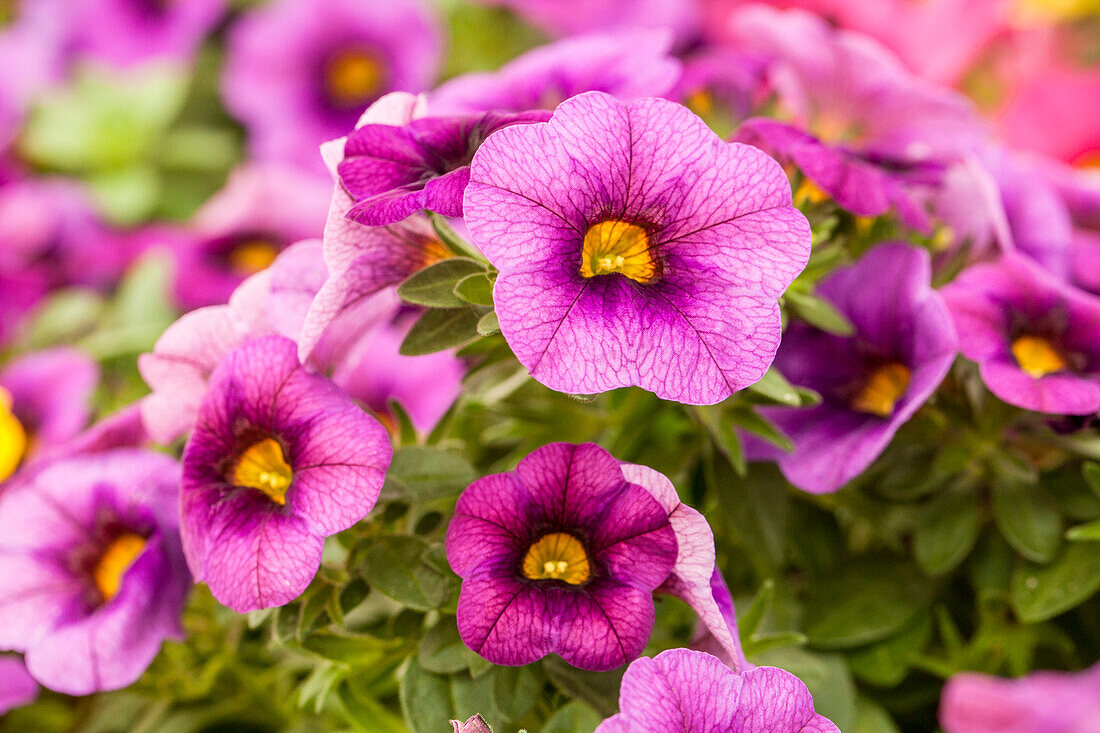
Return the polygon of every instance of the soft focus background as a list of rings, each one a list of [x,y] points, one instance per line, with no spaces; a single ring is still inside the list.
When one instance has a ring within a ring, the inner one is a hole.
[[[250,16],[264,0],[0,0],[0,369],[20,354],[70,345],[92,359],[99,370],[85,424],[110,414],[147,393],[135,361],[182,312],[226,301],[241,279],[266,267],[283,247],[320,234],[333,188],[317,146],[349,131],[366,103],[388,90],[424,91],[457,74],[493,68],[560,36],[648,19],[660,25],[660,3],[612,2],[592,27],[572,27],[566,15],[542,16],[537,2],[426,2],[416,15],[402,18],[387,0],[285,0],[302,6],[300,23],[257,30]],[[1032,498],[1011,534],[1045,543],[1023,560],[996,531],[975,529],[966,548],[944,547],[937,535],[911,540],[923,510],[913,475],[890,479],[890,469],[928,463],[927,448],[902,440],[871,480],[879,490],[822,496],[794,493],[774,469],[754,466],[745,478],[724,461],[706,462],[709,473],[683,477],[683,439],[698,427],[678,409],[619,395],[598,414],[557,395],[533,391],[510,414],[472,409],[454,430],[487,446],[474,463],[486,468],[542,443],[599,428],[609,451],[664,468],[708,513],[730,581],[742,609],[765,580],[774,596],[765,626],[782,646],[786,629],[802,628],[810,644],[752,651],[802,676],[819,707],[846,731],[934,730],[942,681],[963,668],[1014,676],[1036,668],[1081,668],[1100,657],[1100,571],[1094,542],[1068,564],[1024,566],[1060,552],[1063,522],[1096,517],[1096,500],[1076,472],[1048,483],[1058,502]],[[3,717],[3,731],[214,730],[403,730],[393,653],[414,613],[389,619],[390,648],[308,636],[328,598],[246,618],[228,612],[198,587],[186,614],[187,643],[168,642],[148,674],[131,689],[77,699],[42,691],[37,702]],[[1100,0],[808,0],[775,5],[811,9],[837,26],[865,33],[890,49],[920,78],[960,90],[973,100],[1000,143],[1084,168],[1100,165]],[[329,98],[346,98],[346,110],[319,109],[302,80],[313,52],[349,29],[355,3],[371,7],[365,28],[383,35],[388,52],[409,60],[393,77],[379,77],[369,55],[349,55],[327,80]],[[677,31],[677,53],[686,60],[723,36],[736,0],[704,0]],[[442,671],[465,666],[458,640],[424,638],[418,650]],[[693,619],[683,606],[668,601],[659,608],[654,644],[663,632],[684,637]],[[591,730],[592,709],[576,707],[549,730]],[[500,695],[470,686],[449,688],[444,694],[490,706]],[[558,687],[583,700],[590,679],[559,670]],[[923,562],[953,567],[974,549],[976,559],[953,574],[925,577]],[[1025,601],[980,589],[1034,582]],[[707,117],[724,136],[739,119],[718,114]],[[437,531],[443,515],[432,511],[418,518],[426,532]],[[955,515],[952,506],[936,505],[945,523]],[[500,678],[512,691],[527,678]]]

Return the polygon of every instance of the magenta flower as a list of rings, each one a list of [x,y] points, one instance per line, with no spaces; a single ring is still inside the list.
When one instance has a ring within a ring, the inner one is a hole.
[[[76,52],[121,66],[126,66],[152,59],[186,60],[193,54],[207,34],[212,31],[226,11],[228,0],[188,0],[181,2],[154,0],[74,0],[77,20],[74,24],[73,46]]]
[[[812,698],[804,683],[789,672],[773,667],[758,667],[741,674],[735,673],[718,659],[706,653],[685,649],[671,649],[652,658],[644,657],[633,662],[623,676],[619,698],[620,712],[607,719],[596,729],[596,733],[713,733],[839,733],[839,729],[828,720],[815,712]]]
[[[1023,256],[1009,253],[996,262],[971,266],[943,290],[958,331],[963,355],[979,364],[980,375],[988,388],[1003,401],[1026,409],[1055,414],[1076,415],[1096,412],[1100,407],[1100,300],[1063,282]]]
[[[1036,672],[1019,679],[1009,680],[973,673],[957,674],[948,680],[941,699],[939,717],[946,733],[1093,733],[1100,728],[1100,664],[1076,673],[1050,672]]]
[[[677,557],[677,541],[667,513],[645,488],[627,480],[617,461],[599,446],[557,443],[542,447],[521,460],[514,473],[495,474],[476,481],[461,495],[447,533],[447,555],[452,568],[463,580],[457,612],[458,629],[465,644],[494,664],[523,665],[555,652],[571,665],[592,670],[613,670],[642,653],[655,622],[652,592],[668,578]]]
[[[11,710],[29,704],[37,698],[39,691],[38,683],[30,675],[27,671],[23,660],[12,656],[0,656],[0,716]]]
[[[793,126],[765,118],[754,118],[743,122],[734,139],[760,148],[784,162],[792,163],[811,181],[835,199],[840,206],[858,216],[877,217],[894,210],[902,222],[914,229],[927,233],[931,231],[930,219],[911,189],[914,176],[930,166],[911,166],[893,161],[876,162],[842,146],[829,145]],[[928,171],[925,175],[932,174],[930,182],[938,180],[941,171],[937,168]]]
[[[217,599],[239,613],[283,604],[302,594],[319,568],[324,537],[351,527],[374,507],[392,454],[385,430],[328,380],[300,366],[295,343],[280,336],[256,339],[229,353],[214,371],[193,432],[184,452],[180,504],[181,530],[187,562],[198,581],[206,582]]]
[[[474,241],[501,273],[493,290],[501,329],[516,356],[539,382],[559,391],[588,394],[636,384],[666,399],[696,404],[718,402],[762,377],[770,364],[780,341],[780,316],[776,299],[807,263],[811,235],[805,218],[791,206],[791,190],[779,164],[755,148],[721,141],[697,116],[676,103],[650,98],[626,105],[603,93],[590,92],[562,103],[548,123],[515,126],[495,133],[476,153],[465,201],[466,220]]]
[[[347,215],[354,220],[367,225],[380,226],[397,222],[425,209],[450,217],[462,217],[462,197],[470,176],[469,164],[476,150],[490,134],[507,126],[545,121],[550,116],[548,112],[532,111],[519,113],[491,112],[450,117],[435,117],[413,120],[402,127],[386,124],[367,124],[357,127],[346,140],[343,160],[337,165],[340,182],[356,202]]]
[[[679,0],[672,2],[665,0],[481,0],[487,3],[509,7],[534,24],[556,35],[570,35],[584,32],[628,28],[672,28],[681,41],[688,41],[698,31],[701,19],[701,3],[697,0]]]
[[[875,247],[853,265],[838,269],[818,286],[818,293],[838,308],[855,325],[856,333],[851,338],[829,334],[799,322],[791,322],[775,361],[777,367],[791,382],[816,390],[822,397],[822,404],[809,408],[762,408],[761,412],[792,440],[795,450],[789,454],[751,440],[747,452],[754,458],[775,458],[787,479],[806,492],[821,493],[835,491],[864,470],[886,447],[902,424],[909,420],[936,389],[949,370],[959,346],[944,300],[930,286],[930,264],[927,252],[898,242]]]
[[[429,94],[428,103],[433,115],[494,110],[522,111],[537,109],[553,109],[568,98],[587,91],[603,91],[623,100],[649,96],[664,96],[680,77],[680,63],[669,54],[673,39],[668,29],[654,29],[590,34],[568,38],[534,49],[506,64],[496,71],[468,73],[449,80]]]
[[[315,147],[350,130],[365,107],[384,94],[394,90],[421,91],[432,84],[440,59],[440,32],[436,20],[418,0],[280,0],[247,12],[230,32],[222,91],[227,108],[249,128],[251,149],[259,158],[289,161],[319,170]]]
[[[86,425],[91,415],[90,398],[99,378],[99,369],[95,362],[77,350],[63,347],[29,354],[15,360],[0,371],[0,485],[23,465],[37,456],[49,453],[76,436]]]
[[[25,0],[5,5],[5,11],[10,15],[0,27],[0,151],[4,150],[15,138],[28,108],[38,94],[50,84],[61,79],[67,59],[66,44],[72,21],[67,2],[63,0]]]
[[[453,733],[493,733],[488,725],[480,715],[474,715],[465,721],[453,720],[450,721],[453,727]]]
[[[7,488],[0,498],[0,574],[5,580],[5,593],[0,602],[0,648],[23,652],[30,675],[48,688],[75,695],[122,688],[134,682],[151,663],[164,638],[181,638],[180,616],[190,583],[178,537],[176,508],[179,471],[176,461],[162,454],[129,449],[56,461],[29,480]]]

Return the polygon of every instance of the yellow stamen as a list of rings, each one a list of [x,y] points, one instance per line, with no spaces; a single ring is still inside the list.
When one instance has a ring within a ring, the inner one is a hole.
[[[364,104],[380,92],[382,84],[382,69],[375,56],[361,50],[347,50],[336,55],[325,69],[325,84],[330,99],[336,104],[342,107],[352,107]]]
[[[1018,26],[1027,27],[1040,27],[1069,22],[1095,14],[1100,13],[1100,3],[1096,0],[1017,0],[1012,6],[1010,15]]]
[[[235,246],[229,254],[228,259],[233,270],[244,276],[253,274],[269,267],[279,254],[279,249],[276,244],[266,240],[256,239],[245,241]]]
[[[582,543],[575,537],[569,534],[560,532],[545,535],[532,545],[524,559],[522,569],[523,575],[530,579],[552,579],[561,580],[572,585],[579,585],[588,581],[591,575],[589,559]]]
[[[860,390],[850,404],[853,410],[883,417],[892,415],[896,405],[909,386],[911,374],[907,367],[897,362],[891,362],[882,365],[873,370]]]
[[[274,438],[263,438],[254,443],[241,453],[227,479],[234,485],[259,490],[280,506],[286,504],[286,493],[293,480],[293,472],[284,455],[281,445]]]
[[[794,201],[796,206],[803,206],[809,204],[816,204],[821,203],[830,199],[830,195],[823,190],[818,185],[808,178],[804,177],[798,187],[794,194]]]
[[[12,413],[12,398],[9,392],[0,387],[0,482],[4,481],[14,473],[19,466],[27,451],[28,443],[28,437],[24,428],[17,417]]]
[[[685,105],[694,112],[701,117],[706,117],[712,114],[715,108],[713,97],[705,88],[700,88],[687,95],[685,101]]]
[[[583,242],[580,272],[586,278],[607,274],[618,273],[641,283],[648,283],[658,276],[658,266],[650,251],[648,235],[642,227],[619,220],[608,220],[592,226],[586,234]]]
[[[120,535],[111,542],[95,564],[92,571],[92,577],[104,601],[110,601],[119,591],[123,576],[142,552],[146,543],[146,539],[136,534],[127,532]]]
[[[1046,339],[1042,337],[1029,335],[1023,335],[1014,340],[1011,347],[1012,354],[1023,371],[1033,378],[1040,378],[1044,376],[1066,370],[1068,365],[1063,357],[1055,347]]]

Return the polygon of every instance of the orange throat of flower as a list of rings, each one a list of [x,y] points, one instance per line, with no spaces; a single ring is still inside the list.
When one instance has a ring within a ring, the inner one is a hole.
[[[890,362],[876,367],[867,378],[858,392],[850,403],[851,408],[856,411],[881,417],[888,417],[892,415],[898,402],[905,393],[910,383],[911,373],[907,367],[897,362]]]
[[[324,71],[325,88],[329,97],[337,106],[348,108],[360,106],[377,96],[381,90],[383,73],[381,65],[373,54],[365,51],[352,49],[340,52],[329,62]]]
[[[591,226],[583,239],[580,273],[585,278],[617,273],[642,284],[652,282],[658,275],[658,265],[651,252],[649,236],[642,227],[620,220],[608,220]]]
[[[0,386],[0,483],[16,472],[27,451],[29,439],[24,427],[12,411],[13,403],[10,393]]]
[[[92,578],[105,603],[113,599],[120,589],[125,574],[144,550],[146,539],[134,533],[124,532],[111,541],[94,565],[92,571]]]
[[[236,486],[258,490],[278,505],[285,505],[287,492],[293,480],[293,472],[284,454],[281,444],[273,438],[267,437],[258,440],[241,452],[227,477],[229,482]]]
[[[559,532],[545,535],[531,545],[523,561],[522,570],[524,577],[534,580],[555,579],[571,585],[579,585],[588,581],[592,575],[589,559],[583,544],[575,537],[567,533]]]
[[[247,276],[265,269],[271,265],[279,254],[279,247],[273,242],[263,239],[250,239],[240,243],[233,247],[228,256],[230,266],[234,271],[243,276]]]
[[[1020,368],[1028,375],[1037,379],[1047,375],[1065,371],[1068,367],[1067,361],[1057,348],[1048,339],[1038,336],[1024,335],[1017,338],[1012,342],[1011,351]]]

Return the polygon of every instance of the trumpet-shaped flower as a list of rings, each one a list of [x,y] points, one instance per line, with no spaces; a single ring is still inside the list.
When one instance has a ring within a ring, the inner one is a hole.
[[[228,353],[210,376],[209,388],[198,412],[196,427],[186,447],[180,501],[181,531],[186,559],[197,580],[207,583],[217,600],[240,612],[281,605],[301,595],[319,568],[324,537],[351,527],[374,508],[392,453],[385,430],[330,381],[303,368],[298,361],[295,343],[279,335],[254,340]]]
[[[625,104],[604,93],[589,92],[562,103],[548,123],[514,126],[497,132],[476,152],[465,200],[466,221],[475,242],[500,272],[493,292],[502,331],[517,357],[537,380],[558,391],[589,394],[629,385],[641,386],[663,398],[696,404],[717,402],[761,378],[773,359],[781,337],[777,299],[809,259],[810,229],[804,217],[792,207],[790,186],[778,163],[754,147],[721,141],[697,116],[676,103],[651,98]]]

